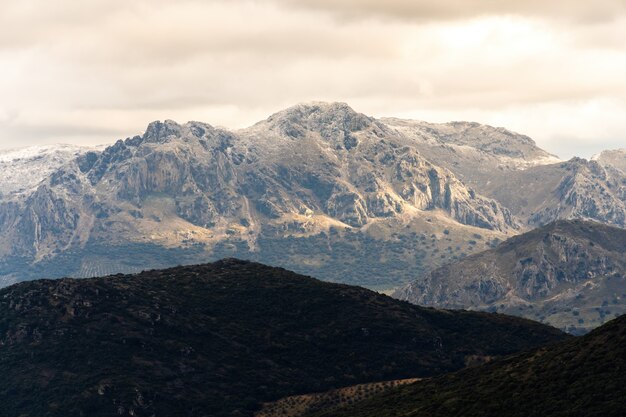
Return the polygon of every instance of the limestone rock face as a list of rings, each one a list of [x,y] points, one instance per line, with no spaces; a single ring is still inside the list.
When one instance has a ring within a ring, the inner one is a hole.
[[[626,249],[626,230],[585,221],[559,221],[512,238],[493,249],[437,269],[425,274],[404,288],[396,292],[395,296],[418,304],[447,308],[469,308],[511,313],[537,319],[542,319],[560,327],[574,329],[589,329],[618,314],[626,313],[626,307],[621,300],[626,291],[626,260],[624,256]]]

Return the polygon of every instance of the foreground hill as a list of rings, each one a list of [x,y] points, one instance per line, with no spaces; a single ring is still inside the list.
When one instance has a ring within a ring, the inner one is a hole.
[[[447,417],[451,416],[478,417],[517,417],[538,416],[587,417],[591,416],[614,417],[623,417],[626,403],[626,316],[620,316],[583,337],[489,364],[426,381],[422,381],[394,390],[345,410],[335,410],[331,413],[318,415],[331,417],[384,417],[388,416],[425,417]]]
[[[263,401],[368,382],[437,375],[503,355],[565,339],[566,335],[556,329],[523,319],[486,313],[436,310],[417,307],[362,288],[326,283],[281,269],[229,259],[212,264],[83,280],[43,280],[17,284],[0,291],[0,415],[18,416],[218,416],[251,415]]]
[[[396,297],[419,304],[448,308],[468,308],[504,312],[547,322],[555,326],[573,331],[588,330],[626,312],[626,230],[597,223],[577,220],[573,221],[559,221],[512,238],[495,248],[466,258],[460,261],[431,271],[396,293]]]

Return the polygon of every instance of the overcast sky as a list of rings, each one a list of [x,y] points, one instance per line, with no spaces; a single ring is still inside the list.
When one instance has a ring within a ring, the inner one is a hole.
[[[532,136],[542,147],[562,157],[589,156],[604,148],[626,148],[626,0],[272,0],[262,1],[226,0],[1,0],[0,5],[0,148],[49,143],[100,144],[141,133],[152,119],[197,120],[232,128],[247,126],[286,106],[314,100],[346,102],[358,111],[374,116],[396,116],[437,122],[467,120],[501,126]]]

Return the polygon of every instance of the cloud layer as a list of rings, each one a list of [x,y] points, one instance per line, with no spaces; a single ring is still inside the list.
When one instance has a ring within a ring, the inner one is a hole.
[[[141,132],[147,123],[155,119],[198,120],[230,127],[243,127],[297,102],[319,100],[348,102],[357,110],[375,116],[401,116],[433,121],[471,120],[504,126],[533,136],[543,147],[564,157],[590,154],[604,148],[626,146],[626,43],[626,2],[618,0],[580,1],[463,1],[287,0],[249,1],[88,0],[82,1],[9,0],[0,5],[0,147],[59,142],[92,144],[108,142]]]
[[[528,0],[522,1],[514,0],[387,0],[383,2],[376,0],[274,0],[278,3],[293,7],[314,9],[335,12],[347,17],[362,17],[367,16],[395,18],[405,20],[418,20],[422,21],[473,18],[478,16],[495,15],[513,15],[535,17],[545,17],[575,21],[579,23],[595,23],[612,20],[617,16],[626,14],[626,3],[622,0],[596,0],[592,2],[581,0]]]

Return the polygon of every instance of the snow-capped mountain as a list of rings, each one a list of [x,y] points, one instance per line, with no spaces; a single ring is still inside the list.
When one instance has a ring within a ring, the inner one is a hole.
[[[180,124],[170,121],[151,123],[142,135],[128,138],[104,149],[89,150],[79,149],[66,152],[67,159],[49,157],[58,164],[46,163],[39,176],[27,184],[2,186],[15,190],[0,197],[0,274],[7,282],[34,277],[70,275],[88,276],[236,256],[283,266],[330,280],[356,283],[384,290],[410,280],[418,272],[488,248],[523,229],[528,217],[516,218],[520,205],[509,208],[493,197],[498,194],[490,184],[531,169],[560,166],[551,155],[537,147],[531,139],[502,129],[470,123],[435,124],[368,117],[341,103],[314,103],[294,106],[246,129],[230,131],[199,122]],[[13,173],[36,165],[37,157],[26,151],[30,158],[7,157],[6,167]],[[50,151],[45,155],[58,155],[59,151]]]

